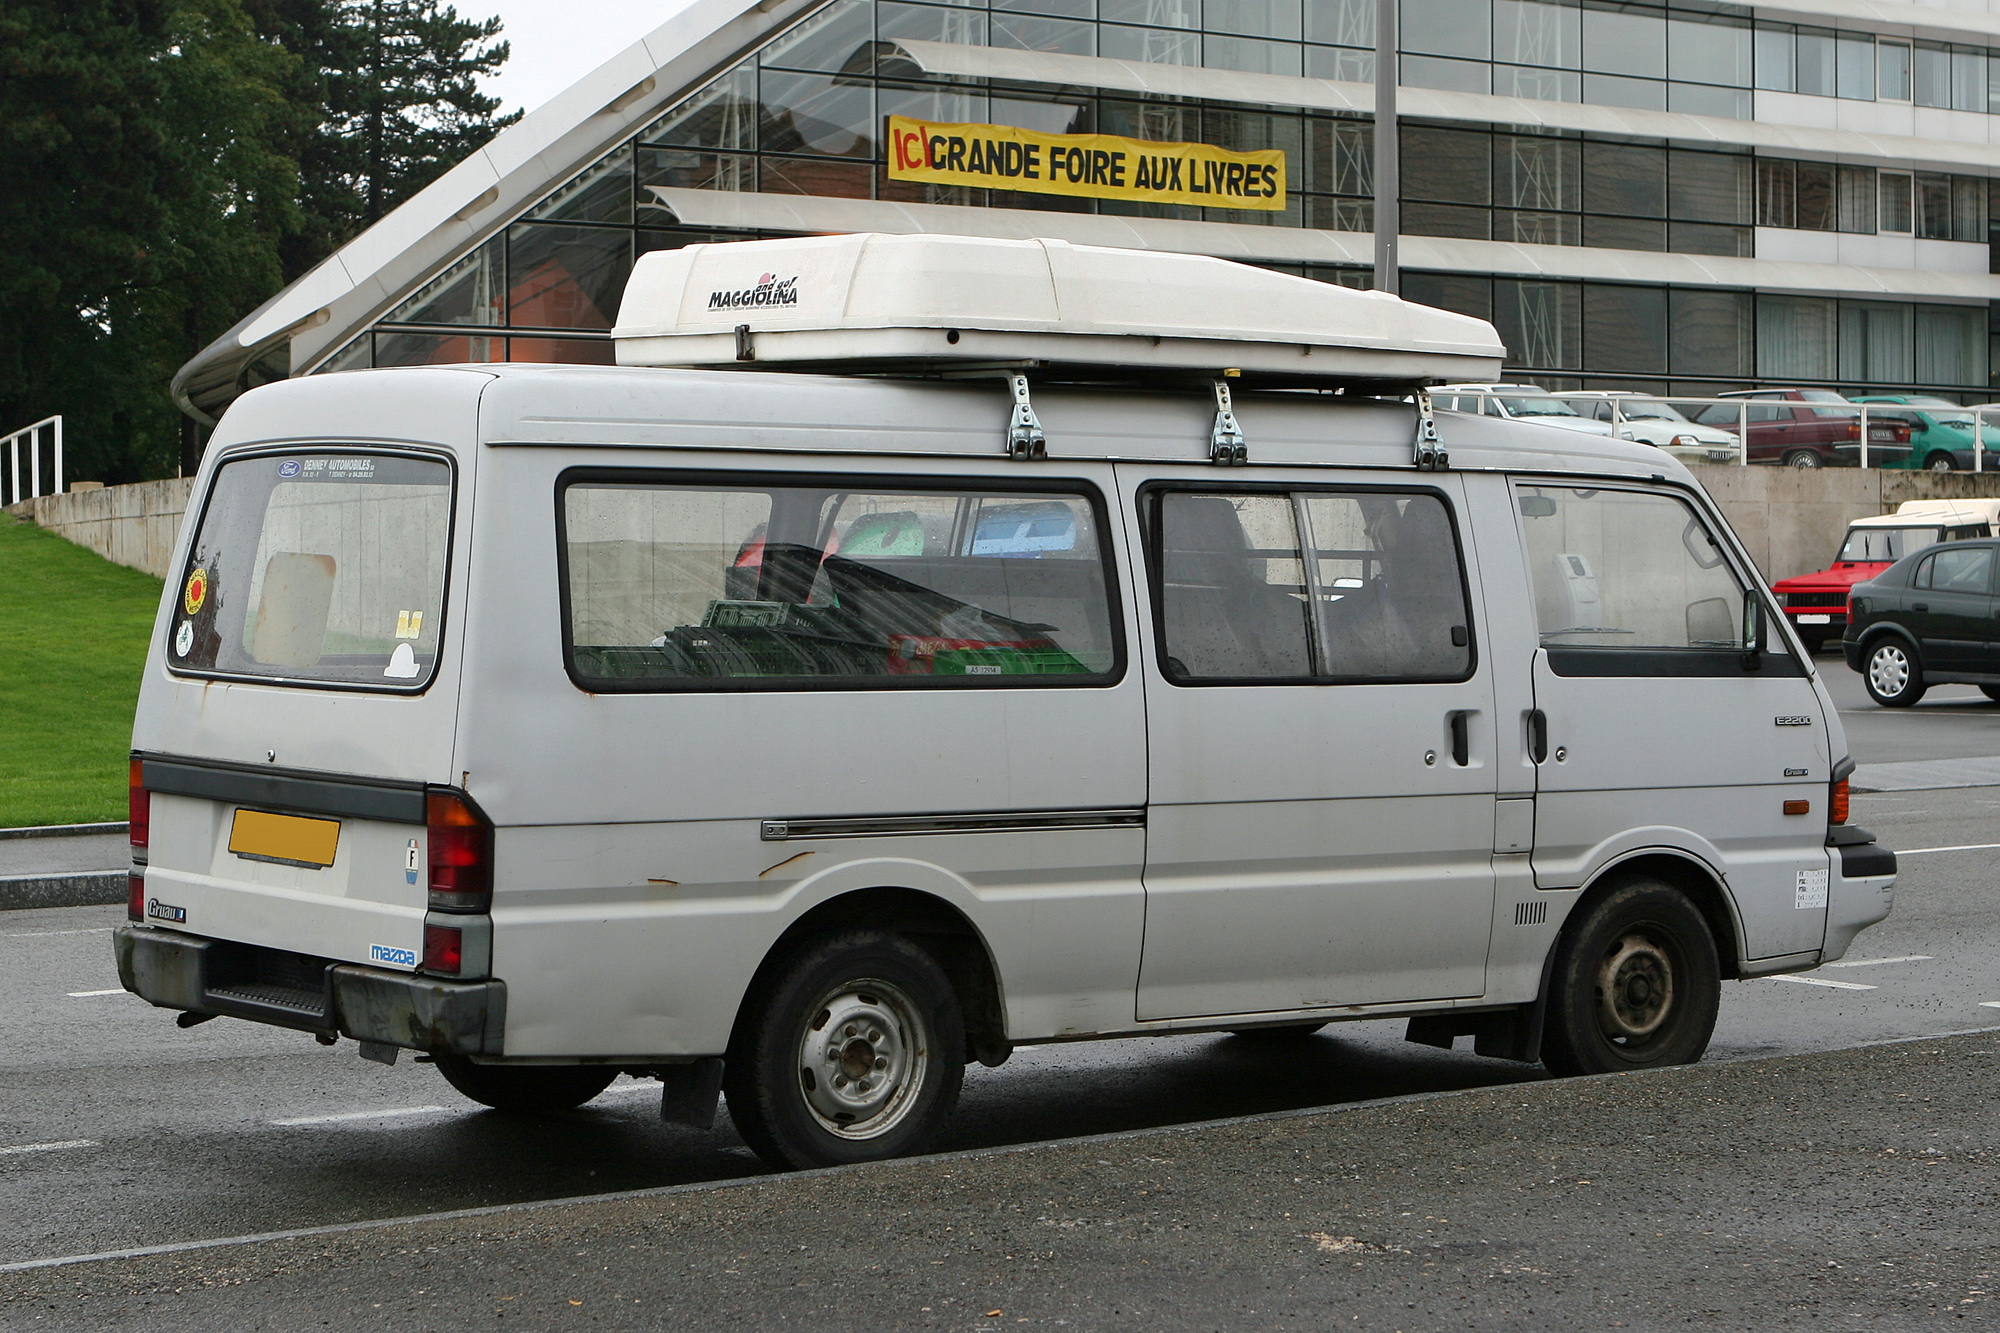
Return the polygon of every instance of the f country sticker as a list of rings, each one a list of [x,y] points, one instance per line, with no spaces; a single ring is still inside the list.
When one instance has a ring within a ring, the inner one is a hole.
[[[414,968],[418,961],[416,953],[412,950],[370,943],[368,952],[370,961],[396,966]]]

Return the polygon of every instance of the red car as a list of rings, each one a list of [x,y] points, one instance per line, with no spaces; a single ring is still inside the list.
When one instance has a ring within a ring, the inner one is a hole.
[[[1815,389],[1764,389],[1720,395],[1725,398],[1748,400],[1747,414],[1731,403],[1711,405],[1697,415],[1697,422],[1735,432],[1747,415],[1748,461],[1804,468],[1859,465],[1861,449],[1861,409],[1834,391]],[[1901,464],[1912,449],[1909,421],[1871,414],[1868,425],[1870,466]]]
[[[1777,581],[1772,585],[1801,640],[1810,651],[1817,652],[1825,642],[1842,637],[1848,620],[1847,604],[1852,586],[1878,575],[1903,556],[1938,542],[1990,537],[2000,519],[2000,499],[1961,499],[1907,501],[1893,514],[1858,520],[1850,525],[1832,564],[1824,571]]]

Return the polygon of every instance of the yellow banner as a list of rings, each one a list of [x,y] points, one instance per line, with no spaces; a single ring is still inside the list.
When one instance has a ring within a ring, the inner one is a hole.
[[[941,124],[893,116],[888,118],[890,175],[892,179],[1032,192],[1240,209],[1277,210],[1286,206],[1285,156],[1281,149],[1237,152],[1197,143],[1143,141],[1108,135],[1045,134],[1013,127],[983,124]]]

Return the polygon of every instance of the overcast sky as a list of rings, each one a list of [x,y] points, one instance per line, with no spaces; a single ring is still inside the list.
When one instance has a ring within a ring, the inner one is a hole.
[[[497,14],[506,26],[503,34],[512,44],[512,54],[499,75],[483,84],[487,94],[503,98],[503,110],[534,109],[686,6],[689,0],[455,0],[461,16],[475,19]]]

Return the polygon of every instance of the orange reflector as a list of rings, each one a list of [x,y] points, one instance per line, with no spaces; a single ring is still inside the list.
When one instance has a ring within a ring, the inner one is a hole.
[[[1783,804],[1783,811],[1785,815],[1804,815],[1810,813],[1810,800],[1796,799],[1794,800],[1786,800]]]

